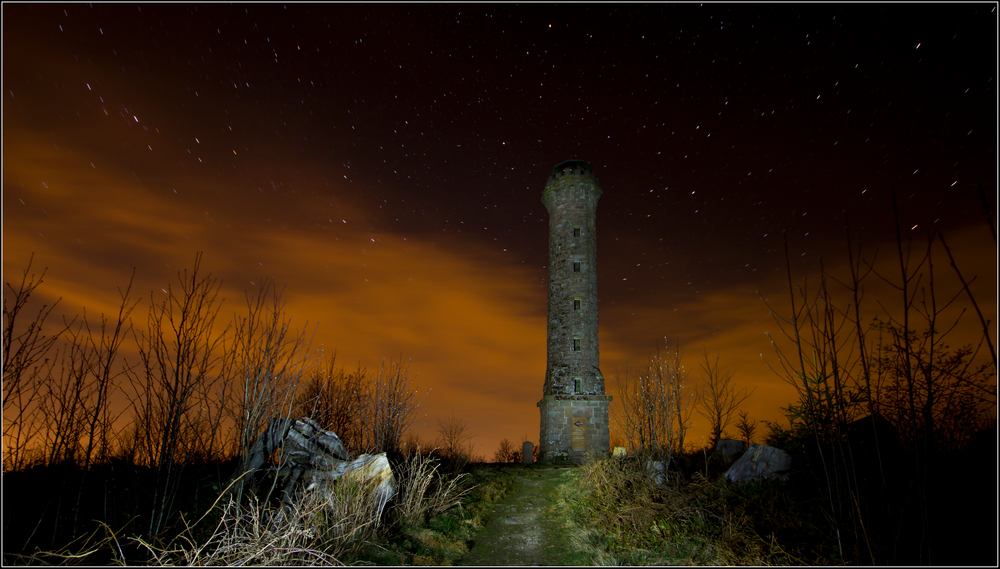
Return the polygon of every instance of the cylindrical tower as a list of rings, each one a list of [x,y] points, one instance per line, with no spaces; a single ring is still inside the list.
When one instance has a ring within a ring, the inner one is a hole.
[[[596,209],[602,190],[590,164],[574,159],[557,164],[547,182],[541,199],[549,214],[549,246],[547,364],[542,400],[538,403],[541,413],[540,454],[543,461],[567,459],[580,463],[588,453],[607,453],[609,449],[608,409],[611,398],[605,395],[604,382],[599,366],[596,254]]]

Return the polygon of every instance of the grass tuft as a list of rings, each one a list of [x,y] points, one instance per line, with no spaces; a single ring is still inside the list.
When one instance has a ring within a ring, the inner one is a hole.
[[[687,475],[679,472],[672,473],[668,484],[657,484],[645,469],[645,461],[636,458],[616,459],[590,460],[572,473],[573,483],[563,487],[560,499],[571,512],[567,529],[572,545],[581,557],[596,565],[618,564],[633,565],[752,565],[837,563],[829,554],[829,538],[823,534],[821,521],[814,520],[805,501],[790,487],[777,482],[732,484],[722,480],[710,482],[699,468]]]
[[[393,512],[399,524],[403,527],[423,526],[432,517],[453,508],[461,506],[463,497],[472,489],[463,486],[462,481],[468,474],[443,475],[440,471],[440,460],[430,455],[425,455],[415,451],[399,465],[397,477],[397,493],[393,500]]]
[[[212,534],[204,542],[192,539],[193,528],[189,527],[167,546],[161,547],[138,538],[133,538],[149,552],[152,565],[220,565],[237,566],[260,565],[300,565],[341,564],[339,557],[352,553],[376,536],[378,528],[379,497],[370,485],[340,484],[336,481],[300,494],[300,498],[290,506],[262,504],[252,495],[247,504],[241,506],[232,498],[223,504],[221,514]]]

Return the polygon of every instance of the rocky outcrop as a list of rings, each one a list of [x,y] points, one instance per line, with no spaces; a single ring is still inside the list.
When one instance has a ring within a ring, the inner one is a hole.
[[[374,491],[378,499],[378,513],[395,493],[396,481],[385,454],[370,455],[362,454],[352,460],[336,433],[323,429],[314,421],[306,417],[296,419],[286,418],[273,418],[252,447],[249,463],[252,474],[266,465],[271,454],[278,450],[279,455],[277,477],[285,480],[282,490],[282,501],[290,505],[294,499],[296,489],[300,483],[308,490],[329,486],[329,482],[336,480],[351,481]]]
[[[778,479],[783,480],[787,478],[787,472],[791,466],[791,456],[782,450],[765,445],[751,444],[749,449],[728,469],[724,476],[728,480],[734,482],[769,479]]]

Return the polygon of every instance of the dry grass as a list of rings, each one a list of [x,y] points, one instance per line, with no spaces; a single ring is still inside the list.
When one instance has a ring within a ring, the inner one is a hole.
[[[170,545],[163,547],[135,538],[149,553],[153,565],[218,565],[241,566],[292,565],[341,565],[340,560],[378,539],[381,526],[380,513],[383,506],[375,485],[341,480],[327,482],[300,493],[292,505],[262,504],[253,496],[242,506],[231,498],[222,505],[216,526],[207,539],[194,540],[196,524],[188,526]]]
[[[466,474],[453,475],[441,472],[440,459],[417,452],[395,467],[396,492],[386,507],[376,485],[347,477],[317,484],[308,490],[300,490],[291,506],[256,499],[252,494],[240,504],[225,490],[207,512],[194,524],[182,517],[173,538],[151,539],[141,536],[122,538],[102,523],[98,530],[56,551],[40,551],[27,555],[4,553],[5,564],[111,564],[263,566],[272,565],[337,565],[381,559],[394,563],[418,564],[422,560],[432,564],[453,563],[468,552],[467,544],[476,526],[461,506],[463,501],[475,487],[467,483]],[[408,542],[407,547],[395,541]]]
[[[568,531],[573,548],[595,565],[617,564],[636,565],[753,565],[830,563],[831,559],[822,555],[821,537],[811,544],[796,543],[790,548],[779,543],[790,535],[789,530],[802,531],[802,514],[787,496],[787,489],[773,484],[734,486],[722,481],[713,484],[697,471],[689,481],[675,474],[669,484],[657,485],[645,470],[645,461],[633,459],[592,460],[574,472],[575,483],[563,489],[562,499],[575,514],[569,517]],[[761,505],[775,503],[767,511]]]
[[[147,549],[153,565],[224,565],[237,566],[260,565],[305,565],[337,563],[336,559],[317,548],[316,530],[309,523],[319,511],[299,508],[286,514],[282,513],[281,508],[259,504],[255,498],[251,498],[250,503],[240,509],[232,499],[224,505],[218,524],[210,537],[202,543],[196,543],[185,532],[169,546],[163,547],[134,538]]]
[[[609,460],[590,460],[581,467],[579,472],[580,484],[587,489],[588,497],[594,510],[613,514],[615,518],[614,523],[639,528],[642,519],[648,517],[650,512],[662,508],[661,492],[643,466],[645,461],[637,460],[611,459]]]
[[[424,525],[432,517],[450,509],[461,505],[463,498],[472,488],[462,488],[462,482],[467,474],[445,475],[440,472],[440,461],[432,456],[414,452],[398,467],[397,482],[397,493],[393,500],[392,512],[401,527],[415,527]]]
[[[34,566],[41,565],[59,565],[126,564],[116,533],[104,523],[98,522],[99,527],[92,532],[77,539],[58,550],[52,550],[48,551],[38,550],[30,554],[23,554],[3,552],[3,566],[18,565]],[[103,533],[104,537],[99,536]]]

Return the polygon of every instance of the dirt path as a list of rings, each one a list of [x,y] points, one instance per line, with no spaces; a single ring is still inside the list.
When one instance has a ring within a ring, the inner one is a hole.
[[[569,552],[565,541],[562,537],[556,509],[555,489],[567,482],[566,476],[572,467],[535,467],[527,470],[514,481],[512,489],[495,505],[487,520],[486,525],[470,551],[461,561],[461,565],[525,566],[538,565],[560,565],[562,560]]]

